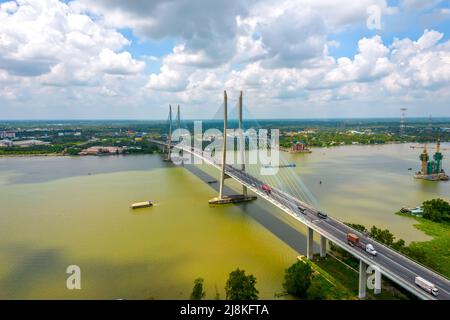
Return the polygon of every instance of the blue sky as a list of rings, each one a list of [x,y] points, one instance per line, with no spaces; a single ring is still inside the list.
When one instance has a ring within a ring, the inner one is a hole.
[[[450,14],[449,1],[437,0],[424,1],[416,0],[362,0],[358,1],[306,0],[219,0],[212,2],[204,0],[145,1],[93,0],[23,0],[19,2],[0,0],[0,119],[55,118],[61,119],[80,118],[165,118],[168,103],[184,105],[186,117],[205,118],[213,116],[220,105],[223,89],[230,91],[230,99],[236,99],[238,90],[243,90],[246,104],[255,117],[266,118],[374,117],[397,116],[399,107],[407,107],[410,116],[450,116]],[[381,29],[367,28],[368,11],[374,8],[380,11]]]
[[[358,49],[358,40],[364,37],[370,37],[377,34],[381,36],[386,43],[391,43],[394,38],[403,38],[418,39],[423,33],[424,29],[431,29],[439,31],[444,34],[443,41],[448,40],[450,36],[450,24],[448,20],[429,20],[425,18],[427,14],[431,14],[438,9],[442,9],[449,8],[449,2],[442,1],[435,6],[421,10],[410,10],[394,16],[382,16],[382,30],[369,30],[363,22],[359,24],[347,27],[344,31],[334,34],[330,34],[329,39],[338,41],[340,46],[331,48],[330,53],[333,57],[338,58],[344,56],[352,56],[356,54]],[[163,58],[166,55],[170,54],[177,40],[173,38],[160,39],[160,40],[141,39],[133,34],[133,30],[129,28],[126,28],[117,30],[133,43],[127,49],[137,57],[152,55],[159,58]],[[151,69],[152,73],[158,71],[162,63],[155,63]],[[388,1],[389,5],[398,7],[399,1]],[[1,0],[0,2],[5,2],[5,0]]]

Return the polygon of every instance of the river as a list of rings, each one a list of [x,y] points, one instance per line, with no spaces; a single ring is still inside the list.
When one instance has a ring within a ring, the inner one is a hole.
[[[159,154],[140,156],[0,158],[0,299],[187,299],[192,289],[194,278],[203,277],[208,298],[214,298],[217,290],[221,298],[225,298],[224,286],[229,273],[238,267],[256,276],[260,298],[273,299],[275,293],[282,292],[283,272],[305,248],[304,227],[284,217],[282,213],[261,200],[248,204],[211,207],[206,201],[216,195],[215,186],[205,183],[204,171],[217,178],[217,172],[202,165],[178,167],[163,161]],[[392,214],[403,205],[416,206],[424,200],[439,197],[449,198],[450,183],[421,181],[412,178],[413,171],[419,168],[418,151],[404,145],[351,146],[322,149],[314,149],[312,154],[283,154],[289,162],[296,163],[297,167],[285,169],[299,176],[317,200],[323,210],[341,220],[388,228],[396,235],[408,241],[430,239],[413,227],[413,220]],[[81,269],[81,290],[67,290],[66,285],[66,267],[77,264]],[[129,210],[130,203],[147,200],[155,200],[155,207],[135,211]],[[444,151],[444,169],[450,156],[449,151]],[[227,181],[228,186],[238,189],[235,183]]]

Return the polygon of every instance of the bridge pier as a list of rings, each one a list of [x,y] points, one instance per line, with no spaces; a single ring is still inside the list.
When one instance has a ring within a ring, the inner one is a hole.
[[[314,255],[313,248],[314,244],[313,235],[313,229],[309,227],[308,226],[307,239],[307,258],[311,260],[312,258],[313,260],[313,253]]]
[[[320,257],[326,257],[327,249],[327,238],[322,235],[321,234],[320,243]]]
[[[358,295],[359,299],[364,299],[366,296],[367,279],[367,275],[366,271],[368,266],[364,261],[360,260],[359,273],[359,290]]]

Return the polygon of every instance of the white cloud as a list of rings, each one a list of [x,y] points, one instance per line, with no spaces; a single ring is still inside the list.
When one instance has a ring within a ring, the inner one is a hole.
[[[134,60],[128,52],[115,53],[130,42],[123,35],[94,21],[87,15],[75,12],[70,6],[55,0],[38,1],[34,0],[22,0],[19,6],[4,2],[0,8],[0,67],[12,75],[39,77],[43,84],[54,83],[66,84],[71,82],[80,84],[90,82],[101,77],[103,73],[133,74],[143,70],[146,63]]]
[[[122,75],[140,73],[145,67],[145,63],[141,61],[138,61],[132,58],[131,54],[128,52],[114,53],[111,49],[105,48],[100,52],[98,56],[94,61],[92,66],[97,68],[102,71],[109,74],[118,74]]]
[[[427,29],[419,39],[402,38],[386,43],[382,37],[370,31],[353,44],[358,46],[354,56],[333,57],[329,54],[345,40],[338,37],[341,33],[365,27],[368,6],[377,5],[384,15],[397,14],[398,8],[390,7],[385,0],[336,1],[332,0],[243,0],[224,0],[212,1],[190,0],[166,1],[74,0],[66,4],[56,0],[22,0],[17,3],[13,1],[0,4],[0,101],[24,103],[31,101],[39,106],[54,105],[53,112],[62,101],[67,105],[87,106],[90,111],[96,105],[132,111],[136,106],[165,105],[178,100],[192,105],[192,112],[201,115],[219,102],[222,89],[247,91],[246,97],[262,110],[274,105],[294,111],[297,106],[333,105],[345,102],[378,106],[384,99],[395,105],[404,101],[432,99],[436,100],[449,99],[450,85],[450,41],[443,41],[444,33]],[[118,28],[130,28],[139,42],[169,40],[173,45],[169,54],[149,51],[138,59],[132,53],[131,41],[119,32]],[[414,0],[404,0],[399,7],[420,9],[420,3]]]
[[[151,74],[147,86],[150,89],[160,91],[181,91],[185,89],[188,83],[187,79],[187,75],[182,72],[173,69],[167,65],[162,65],[161,69],[159,74]]]

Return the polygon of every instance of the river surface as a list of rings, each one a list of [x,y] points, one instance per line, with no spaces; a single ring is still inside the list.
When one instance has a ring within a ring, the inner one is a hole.
[[[195,277],[204,277],[207,298],[214,298],[216,291],[225,299],[224,286],[229,273],[238,267],[256,276],[260,298],[271,299],[282,290],[283,272],[305,248],[304,227],[284,216],[282,212],[261,200],[244,205],[209,206],[207,200],[217,195],[217,185],[206,183],[210,175],[217,178],[216,170],[203,165],[178,167],[163,161],[159,154],[140,156],[0,158],[0,299],[189,299]],[[283,154],[287,161],[297,163],[295,168],[280,169],[279,175],[295,175],[300,177],[322,209],[340,220],[388,228],[396,235],[408,241],[430,239],[413,227],[413,220],[392,214],[403,205],[415,206],[434,197],[450,198],[450,183],[415,180],[411,174],[420,167],[417,151],[406,145],[352,146],[313,150],[312,154]],[[66,285],[66,269],[70,264],[81,267],[81,290],[67,290]],[[131,203],[148,199],[156,201],[155,207],[132,211],[129,207]],[[444,151],[444,168],[448,168],[449,151]],[[227,180],[229,186],[238,190],[238,184]]]

